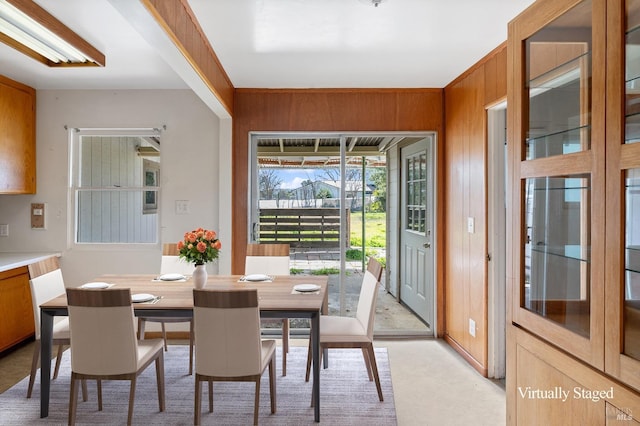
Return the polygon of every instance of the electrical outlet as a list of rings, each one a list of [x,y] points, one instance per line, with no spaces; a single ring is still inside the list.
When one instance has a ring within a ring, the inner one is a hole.
[[[476,324],[474,320],[470,318],[469,319],[469,334],[474,337],[476,336]]]
[[[475,221],[473,217],[468,217],[467,226],[468,233],[473,234],[475,231]]]

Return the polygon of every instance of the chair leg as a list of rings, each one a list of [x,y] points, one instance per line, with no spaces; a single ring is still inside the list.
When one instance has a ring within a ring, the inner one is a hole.
[[[194,425],[200,425],[200,417],[201,395],[201,385],[198,374],[196,374],[195,382],[194,401]]]
[[[257,376],[255,383],[255,390],[254,411],[254,423],[253,421],[254,426],[258,425],[259,408],[260,392],[260,376]]]
[[[68,421],[68,425],[71,426],[75,425],[77,404],[77,379],[76,375],[72,371],[71,378],[70,389],[69,410]]]
[[[145,335],[146,321],[144,318],[138,318],[138,338],[139,340],[143,340],[145,339]]]
[[[83,402],[86,402],[88,399],[88,394],[86,380],[82,378],[81,382],[82,398]]]
[[[27,398],[31,398],[34,383],[37,372],[39,361],[41,348],[40,341],[39,339],[35,341],[34,350],[32,360],[31,370],[28,387]]]
[[[369,356],[366,348],[362,346],[361,350],[362,349],[363,356],[369,379],[369,381],[373,381],[373,378]]]
[[[270,392],[271,409],[271,413],[274,414],[276,413],[276,376],[275,353],[270,362],[269,367]]]
[[[98,403],[98,410],[101,411],[103,410],[102,389],[102,381],[99,379],[97,379],[97,383]]]
[[[367,345],[367,349],[376,385],[377,390],[379,397],[379,399],[382,403],[383,399],[383,396],[381,388],[380,380],[377,367],[373,345]]]
[[[62,356],[63,352],[63,345],[58,345],[58,349],[54,371],[53,379],[56,379],[58,376]]]
[[[166,332],[165,323],[163,322],[161,322],[161,326],[162,336],[164,344],[164,351],[168,351],[167,343]]]
[[[193,368],[194,336],[194,322],[192,318],[190,321],[190,340],[189,361],[189,375],[193,375]]]
[[[214,381],[210,380],[208,382],[208,387],[209,407],[209,412],[212,413],[213,411],[213,382]]]
[[[287,355],[289,351],[289,319],[282,319],[282,342],[283,346],[282,353],[282,376],[286,376]]]
[[[155,362],[156,366],[157,386],[159,406],[159,411],[162,412],[165,410],[165,388],[164,361],[163,354],[164,353],[160,352],[158,357]]]
[[[129,402],[128,414],[127,425],[131,425],[132,424],[132,420],[135,394],[136,384],[137,377],[133,376],[131,380]]]

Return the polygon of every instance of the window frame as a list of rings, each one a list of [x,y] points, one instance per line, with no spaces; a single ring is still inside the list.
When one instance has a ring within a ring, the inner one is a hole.
[[[143,248],[156,247],[160,244],[161,216],[159,205],[161,190],[161,183],[159,179],[157,186],[149,187],[140,182],[140,198],[145,197],[145,188],[156,190],[157,218],[155,229],[155,242],[136,242],[132,243],[122,242],[78,242],[78,196],[80,189],[80,172],[81,164],[80,147],[82,137],[90,136],[99,137],[161,137],[161,130],[157,128],[67,128],[69,139],[69,153],[68,198],[67,202],[68,220],[67,248],[82,250],[107,250],[111,251],[122,250],[134,250]],[[137,186],[136,187],[113,188],[117,191],[125,191],[138,190]],[[160,175],[158,166],[158,180]]]

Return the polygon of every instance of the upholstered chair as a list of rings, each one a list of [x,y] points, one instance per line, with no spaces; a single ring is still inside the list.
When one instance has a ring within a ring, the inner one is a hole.
[[[253,274],[278,275],[290,275],[290,248],[288,244],[248,244],[246,253],[245,264],[245,276]],[[287,355],[289,351],[289,320],[286,318],[275,318],[273,319],[263,319],[262,324],[264,325],[277,323],[282,325],[282,375],[286,377],[286,365]]]
[[[102,380],[127,380],[131,381],[129,399],[127,425],[132,422],[137,376],[155,361],[159,408],[162,413],[165,408],[164,371],[163,344],[161,339],[137,340],[136,335],[134,311],[132,306],[130,288],[97,290],[89,289],[67,289],[71,346],[71,378],[69,412],[69,425],[75,424],[77,408],[77,381],[83,379],[96,379],[98,386],[98,409],[102,411]]]
[[[140,339],[144,339],[146,322],[151,322],[160,323],[164,347],[165,352],[168,350],[165,324],[170,323],[181,323],[188,322],[190,326],[189,335],[189,343],[190,347],[189,358],[189,373],[191,376],[193,369],[193,323],[191,317],[174,317],[170,318],[164,317],[152,317],[142,315],[138,317],[138,332]],[[164,243],[160,271],[160,275],[173,273],[188,276],[192,275],[194,270],[194,265],[179,258],[179,253],[176,243]],[[172,285],[169,280],[162,285]]]
[[[51,257],[29,265],[28,268],[30,279],[30,285],[35,331],[35,342],[30,375],[28,386],[27,398],[31,397],[40,359],[41,346],[40,335],[41,318],[40,311],[40,305],[52,299],[65,293],[65,287],[62,272],[59,265],[59,261],[57,257]],[[69,326],[68,317],[56,316],[53,331],[53,344],[58,346],[56,361],[53,378],[56,379],[59,372],[60,362],[65,345],[69,346],[70,342]],[[86,385],[83,381],[83,399],[86,400]]]
[[[209,385],[209,412],[213,412],[213,381],[255,381],[254,418],[254,426],[258,423],[260,388],[261,378],[268,365],[269,369],[271,413],[276,413],[275,340],[261,340],[260,323],[257,289],[227,290],[206,289],[200,290],[194,289],[195,357],[195,385],[194,424],[200,424],[201,410],[202,382],[206,381]]]
[[[320,319],[320,358],[324,349],[333,348],[361,348],[370,381],[375,380],[380,402],[383,398],[373,345],[373,333],[378,287],[382,274],[383,268],[377,260],[371,257],[363,278],[355,317],[328,316],[322,315]],[[309,345],[307,360],[306,381],[309,381],[311,362],[311,346]]]

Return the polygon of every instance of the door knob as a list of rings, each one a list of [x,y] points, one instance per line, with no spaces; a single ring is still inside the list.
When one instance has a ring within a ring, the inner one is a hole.
[[[429,248],[431,247],[431,243],[429,242],[425,243],[423,245],[424,248]]]

